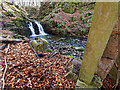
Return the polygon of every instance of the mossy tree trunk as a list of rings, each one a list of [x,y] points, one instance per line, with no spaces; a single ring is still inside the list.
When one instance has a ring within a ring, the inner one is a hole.
[[[83,86],[80,84],[87,84],[80,88],[87,87],[88,87],[88,84],[89,86],[97,69],[97,66],[102,56],[108,41],[111,33],[115,24],[116,20],[117,20],[118,8],[118,4],[114,2],[98,2],[95,7],[93,19],[90,30],[87,43],[85,51],[83,58],[83,60],[79,75],[79,78],[76,85],[79,86]],[[81,83],[82,82],[84,83]]]

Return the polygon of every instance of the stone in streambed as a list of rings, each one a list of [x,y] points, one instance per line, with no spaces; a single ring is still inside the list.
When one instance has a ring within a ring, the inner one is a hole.
[[[48,54],[46,53],[38,53],[39,58],[40,57],[43,57]]]
[[[62,46],[61,49],[65,50],[66,48],[67,50],[68,46]]]
[[[61,52],[61,54],[66,55],[68,53],[66,52]]]
[[[83,51],[85,49],[82,47],[74,47],[74,49],[79,51]]]
[[[66,38],[61,38],[57,41],[64,41],[65,39]]]
[[[76,74],[77,75],[79,75],[80,68],[82,63],[82,61],[73,59],[71,63],[75,66],[72,68],[72,72]]]
[[[82,63],[82,61],[73,59],[72,62],[73,65],[77,65],[77,64],[81,65]]]

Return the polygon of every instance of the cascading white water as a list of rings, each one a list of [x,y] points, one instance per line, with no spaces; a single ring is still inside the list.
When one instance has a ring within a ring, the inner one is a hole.
[[[38,26],[39,34],[40,35],[36,35],[35,32],[32,22],[28,22],[30,23],[28,25],[32,33],[31,37],[32,36],[36,36],[43,35],[48,35],[48,34],[44,32],[44,30],[42,26],[39,22],[35,21],[34,21],[37,25]]]
[[[42,35],[47,35],[47,33],[45,33],[43,28],[41,24],[39,23],[41,22],[34,21],[37,25],[39,30],[39,34]]]
[[[36,36],[33,26],[32,22],[28,22],[30,23],[28,25],[32,33],[32,36]]]

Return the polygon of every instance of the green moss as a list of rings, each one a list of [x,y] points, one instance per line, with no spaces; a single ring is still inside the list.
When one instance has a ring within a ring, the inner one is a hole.
[[[41,38],[37,40],[33,40],[32,43],[33,48],[37,51],[46,51],[44,50],[48,49],[48,41],[46,39],[42,38]]]
[[[52,52],[53,50],[49,48],[50,49],[47,49],[48,52]]]
[[[71,19],[72,22],[76,21],[76,19],[77,18],[73,17]]]
[[[80,9],[79,12],[81,14],[85,13],[84,12],[83,10],[85,9]]]
[[[65,2],[62,8],[63,11],[67,13],[73,14],[75,11],[75,7],[76,7],[75,3],[70,2],[66,2],[66,4]]]

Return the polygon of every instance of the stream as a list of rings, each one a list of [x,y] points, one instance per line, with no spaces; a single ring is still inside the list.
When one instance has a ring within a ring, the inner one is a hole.
[[[70,56],[78,59],[82,59],[84,52],[87,40],[87,38],[73,37],[65,37],[57,36],[53,35],[55,36],[51,35],[38,35],[40,36],[36,36],[38,37],[46,39],[48,42],[49,48],[53,50],[58,49],[61,54]],[[35,37],[31,37],[31,40],[35,39],[37,37],[33,36]]]
[[[48,42],[49,47],[48,45],[48,47],[54,51],[55,49],[59,50],[59,51],[61,54],[70,56],[78,59],[82,59],[84,52],[87,40],[87,38],[75,37],[70,37],[64,36],[64,37],[62,36],[52,35],[45,33],[43,28],[41,24],[39,23],[41,22],[34,21],[38,27],[39,34],[37,34],[36,35],[35,30],[31,22],[28,24],[29,27],[31,31],[32,35],[30,37],[31,40],[33,40],[37,37],[43,38],[47,40]]]

